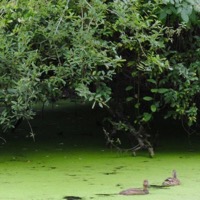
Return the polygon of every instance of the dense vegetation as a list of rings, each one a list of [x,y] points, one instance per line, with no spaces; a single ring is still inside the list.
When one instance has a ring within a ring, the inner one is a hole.
[[[37,102],[45,103],[58,100],[64,96],[70,98],[75,95],[87,101],[92,101],[92,107],[99,106],[109,111],[110,116],[105,120],[104,131],[110,144],[119,147],[111,137],[119,131],[131,134],[139,144],[130,148],[133,152],[145,146],[153,156],[153,151],[148,134],[144,131],[146,124],[152,121],[156,115],[181,120],[189,133],[198,123],[198,116],[200,85],[200,67],[200,38],[198,34],[200,30],[200,5],[198,0],[156,0],[152,1],[144,0],[77,0],[73,1],[67,0],[42,0],[38,1],[32,0],[1,0],[0,5],[0,88],[1,110],[0,123],[4,131],[12,128],[18,120],[25,119],[28,123],[34,116],[33,105]]]

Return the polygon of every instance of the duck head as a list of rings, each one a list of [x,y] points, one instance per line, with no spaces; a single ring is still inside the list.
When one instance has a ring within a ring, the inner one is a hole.
[[[148,186],[149,188],[149,184],[148,180],[144,180],[143,185],[143,189],[146,190],[147,190]]]
[[[173,170],[172,175],[173,173],[173,178],[176,179],[177,177],[176,170]]]

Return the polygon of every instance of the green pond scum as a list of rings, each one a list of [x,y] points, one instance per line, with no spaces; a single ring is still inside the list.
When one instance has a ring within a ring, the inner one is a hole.
[[[35,134],[35,143],[29,135],[29,131],[28,126],[25,122],[21,124],[15,132],[2,135],[7,142],[1,141],[0,150],[0,200],[60,200],[64,199],[71,200],[151,200],[200,200],[199,188],[200,182],[200,149],[198,143],[199,138],[196,138],[194,144],[194,151],[188,151],[187,142],[181,142],[176,139],[172,131],[180,131],[172,129],[169,135],[165,138],[161,140],[161,145],[156,150],[156,154],[154,158],[149,158],[147,151],[138,151],[136,158],[127,153],[121,153],[107,148],[101,128],[96,125],[95,120],[101,117],[101,111],[93,110],[87,105],[73,106],[66,106],[61,102],[53,107],[45,110],[43,114],[39,113],[31,123]],[[143,188],[142,184],[146,178],[149,182],[149,194],[136,196],[125,196],[117,194],[121,191],[130,188]],[[160,187],[163,181],[170,176],[175,168],[177,175],[182,185],[170,187]],[[39,110],[39,106],[35,107]]]

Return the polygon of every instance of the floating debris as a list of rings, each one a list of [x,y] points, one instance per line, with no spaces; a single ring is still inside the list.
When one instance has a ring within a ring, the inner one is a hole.
[[[76,196],[66,196],[64,197],[63,198],[63,199],[70,200],[82,200],[83,198]]]

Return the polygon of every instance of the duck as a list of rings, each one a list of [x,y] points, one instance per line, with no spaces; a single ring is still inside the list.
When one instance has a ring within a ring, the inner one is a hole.
[[[149,190],[148,189],[149,185],[148,180],[144,180],[143,183],[143,189],[141,188],[130,188],[126,190],[124,190],[118,193],[121,195],[144,195],[149,194]]]
[[[173,186],[180,185],[180,181],[177,177],[176,170],[173,170],[172,173],[172,177],[170,177],[164,180],[165,181],[161,184],[164,186]]]

